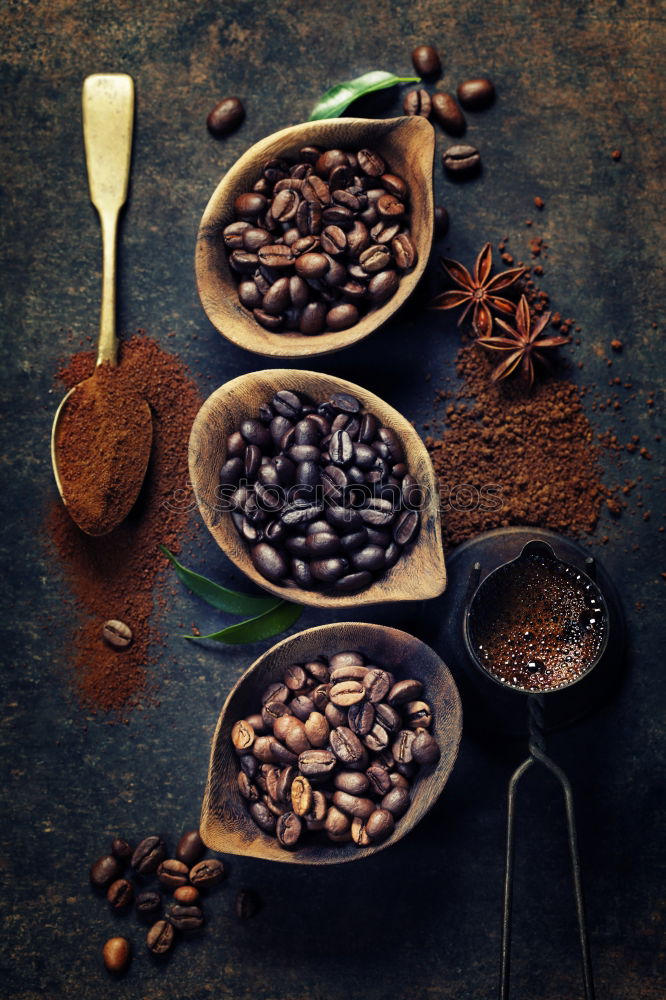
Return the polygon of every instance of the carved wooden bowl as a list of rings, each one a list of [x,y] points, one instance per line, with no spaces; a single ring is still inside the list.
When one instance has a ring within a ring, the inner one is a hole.
[[[190,478],[203,520],[220,547],[232,562],[260,587],[284,599],[321,608],[349,607],[391,601],[423,600],[439,596],[446,588],[446,573],[441,534],[439,494],[435,474],[427,450],[415,429],[400,413],[374,394],[355,384],[331,375],[290,369],[271,369],[242,375],[218,388],[205,402],[194,421],[189,444],[189,462]],[[256,417],[260,403],[270,400],[278,389],[303,390],[319,403],[334,392],[347,392],[357,397],[363,405],[400,436],[410,471],[422,488],[424,495],[419,533],[414,541],[406,547],[395,565],[363,590],[349,594],[286,587],[270,582],[252,564],[249,545],[239,536],[229,511],[221,509],[219,498],[219,472],[226,458],[226,439],[247,417]]]
[[[416,116],[382,120],[344,118],[303,123],[282,130],[260,141],[247,150],[223,177],[206,206],[198,231],[195,255],[196,284],[203,308],[210,321],[223,336],[249,351],[273,357],[311,357],[344,348],[364,338],[378,328],[405,302],[416,286],[425,269],[432,242],[434,213],[433,208],[432,173],[434,150],[434,130],[424,118]],[[384,157],[393,172],[403,177],[410,190],[410,230],[417,248],[418,259],[414,268],[401,279],[398,290],[386,303],[365,315],[358,323],[346,330],[309,336],[296,332],[275,333],[264,329],[238,299],[235,280],[228,263],[228,255],[221,232],[233,219],[233,202],[239,194],[249,191],[261,172],[262,165],[272,158],[283,156],[292,157],[306,144],[351,150],[370,146]]]
[[[344,622],[311,628],[284,639],[256,660],[234,685],[222,708],[212,742],[208,775],[201,815],[200,833],[207,846],[215,851],[287,863],[317,865],[334,864],[366,858],[395,843],[411,831],[434,804],[444,788],[456,760],[462,729],[462,712],[458,692],[448,668],[433,650],[414,636],[382,625]],[[316,843],[289,851],[281,847],[276,839],[263,832],[253,821],[237,787],[238,760],[229,737],[234,723],[257,710],[262,692],[271,683],[281,678],[285,668],[291,663],[304,662],[321,654],[328,656],[343,650],[358,650],[371,662],[380,664],[393,672],[397,679],[414,677],[424,683],[424,698],[433,708],[432,732],[439,744],[441,756],[436,764],[420,768],[412,786],[412,801],[408,810],[397,822],[393,833],[387,840],[362,849],[353,843],[340,844]]]

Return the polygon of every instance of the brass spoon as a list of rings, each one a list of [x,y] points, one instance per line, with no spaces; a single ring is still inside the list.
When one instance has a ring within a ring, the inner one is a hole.
[[[116,253],[118,216],[126,200],[131,156],[134,107],[134,86],[132,78],[126,73],[88,75],[84,82],[82,96],[83,127],[90,195],[100,219],[103,243],[103,274],[100,325],[97,349],[96,373],[67,392],[56,413],[51,434],[51,457],[55,479],[61,498],[73,518],[82,530],[91,535],[106,535],[125,518],[136,501],[144,479],[152,443],[152,419],[148,404],[136,391],[124,387],[122,405],[110,405],[109,380],[98,376],[100,364],[114,369],[117,365],[118,343],[116,332]],[[60,436],[67,417],[72,417],[72,402],[90,404],[91,414],[103,429],[103,444],[110,443],[108,448],[91,445],[82,438],[76,445],[79,459],[87,452],[88,464],[85,477],[89,497],[83,502],[74,487],[82,482],[74,469],[69,469]],[[103,468],[105,461],[109,470],[113,462],[124,471],[121,493],[109,490]],[[134,429],[131,436],[126,432],[130,426]],[[132,448],[132,462],[127,460]]]

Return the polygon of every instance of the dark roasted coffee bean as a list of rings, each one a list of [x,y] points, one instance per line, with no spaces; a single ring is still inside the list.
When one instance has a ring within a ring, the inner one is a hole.
[[[291,268],[294,264],[296,258],[290,247],[283,244],[269,244],[271,245],[262,246],[258,251],[257,255],[260,263],[267,267],[274,269],[282,269]]]
[[[401,816],[408,810],[410,803],[410,796],[408,787],[391,787],[384,795],[381,801],[381,808],[387,810],[396,818]]]
[[[223,863],[217,859],[206,859],[195,865],[190,871],[189,876],[191,884],[200,890],[209,888],[221,882],[225,876],[225,871]],[[263,803],[253,803],[249,808],[252,810]]]
[[[311,302],[304,307],[299,324],[299,328],[300,332],[306,335],[311,335],[319,333],[324,329],[327,310],[326,305],[322,302]]]
[[[449,214],[447,210],[444,206],[439,205],[435,207],[434,223],[435,221],[435,235],[442,238],[448,231],[450,223]]]
[[[169,920],[159,920],[148,930],[146,941],[146,945],[149,951],[154,955],[158,957],[164,956],[170,951],[174,944],[175,938],[175,928]]]
[[[404,705],[403,712],[405,722],[409,728],[413,729],[422,728],[429,728],[432,723],[432,714],[430,706],[424,701],[417,700],[408,702]]]
[[[295,218],[298,206],[301,200],[297,191],[292,189],[282,189],[274,195],[271,207],[271,212],[275,220],[282,223],[287,222]]]
[[[466,126],[466,121],[464,115],[452,94],[448,93],[437,92],[431,97],[432,109],[432,116],[450,135],[458,137],[464,133]]]
[[[167,859],[158,866],[156,874],[159,881],[166,887],[170,889],[174,889],[187,884],[189,872],[188,866],[178,860],[172,859]]]
[[[238,919],[241,920],[249,919],[256,914],[259,908],[259,900],[255,893],[249,890],[238,890],[235,901],[235,912]]]
[[[363,738],[363,742],[367,748],[376,753],[378,753],[388,747],[389,741],[389,736],[385,729],[376,721],[372,728]]]
[[[353,443],[348,433],[344,429],[333,433],[330,440],[328,448],[332,463],[338,466],[345,466],[351,464],[353,457]]]
[[[240,794],[249,801],[257,801],[259,798],[258,790],[244,771],[240,771],[238,774],[237,783]]]
[[[340,557],[331,557],[323,559],[313,560],[310,565],[311,571],[315,578],[325,584],[332,584],[345,574],[349,567],[347,559]]]
[[[393,535],[395,542],[402,546],[409,544],[417,535],[419,528],[420,520],[418,511],[408,510],[401,513],[394,525],[393,530]]]
[[[246,443],[256,445],[262,450],[266,450],[270,448],[272,440],[268,428],[258,420],[252,419],[247,419],[242,421],[240,427],[240,431]]]
[[[389,733],[396,732],[400,730],[402,723],[402,718],[400,714],[394,707],[383,702],[379,702],[375,707],[376,722],[380,725]]]
[[[162,838],[156,835],[144,838],[135,849],[131,859],[131,866],[138,874],[144,876],[153,873],[159,865],[167,856],[167,850],[166,845]]]
[[[307,719],[311,712],[315,710],[315,701],[306,694],[301,694],[292,698],[289,707],[294,715],[303,722]]]
[[[107,899],[112,908],[117,911],[124,909],[132,903],[133,897],[133,888],[131,883],[126,879],[118,879],[112,882],[107,891]]]
[[[366,528],[340,536],[339,540],[341,548],[347,553],[351,553],[365,546],[368,540],[368,534]]]
[[[392,786],[388,769],[384,766],[378,763],[373,763],[367,768],[366,773],[368,780],[374,794],[380,796],[384,796],[391,790]]]
[[[111,843],[111,854],[122,863],[129,862],[133,852],[133,848],[124,838],[114,838]]]
[[[338,552],[340,548],[340,541],[337,535],[329,531],[325,533],[323,532],[307,536],[306,543],[307,548],[310,552],[313,559],[332,555]]]
[[[473,110],[480,110],[488,106],[493,102],[495,95],[495,90],[493,82],[487,78],[474,78],[465,81],[458,86],[457,91],[457,95],[460,102],[464,107]]]
[[[238,97],[227,97],[218,102],[209,113],[206,120],[206,124],[210,133],[216,137],[222,137],[237,128],[244,121],[245,113],[244,106]]]
[[[204,920],[203,912],[199,906],[175,904],[169,909],[169,921],[175,929],[184,932],[192,932],[198,930],[203,926]]]
[[[243,306],[252,311],[261,308],[263,297],[256,284],[253,280],[241,281],[238,287],[239,298]]]
[[[355,735],[362,737],[366,735],[371,729],[374,724],[375,718],[375,710],[373,705],[368,701],[363,701],[353,704],[348,711],[348,721],[349,727]]]
[[[304,722],[295,717],[286,716],[276,720],[274,728],[274,733],[277,739],[282,741],[286,744],[287,748],[295,754],[299,754],[310,748],[310,744],[305,731]]]
[[[162,912],[162,898],[159,892],[155,891],[146,891],[136,895],[135,908],[138,918],[145,922],[151,922]]]
[[[301,192],[305,201],[320,206],[328,206],[331,202],[331,194],[329,186],[323,179],[316,174],[311,174],[304,181]]]
[[[286,812],[278,818],[276,826],[276,837],[281,846],[289,849],[295,847],[301,835],[302,829],[302,822],[298,815],[294,812]]]
[[[299,420],[302,412],[302,404],[301,400],[297,394],[289,390],[279,390],[272,398],[272,405],[277,414],[290,420]]]
[[[315,164],[316,172],[320,175],[327,178],[335,167],[342,165],[347,165],[347,156],[342,150],[336,149],[332,149],[324,152],[319,156]]]
[[[414,761],[420,765],[429,765],[434,763],[440,758],[440,751],[438,743],[432,735],[423,728],[418,728],[411,746],[411,750]]]
[[[379,841],[385,839],[392,834],[395,826],[394,818],[391,812],[383,808],[378,808],[370,815],[366,821],[366,831],[368,835],[373,842]]]
[[[371,238],[375,244],[390,246],[394,238],[399,235],[401,228],[401,223],[390,218],[386,217],[380,217],[379,221],[373,226],[370,232]]]
[[[242,770],[248,777],[252,781],[255,777],[259,768],[258,762],[252,754],[247,754],[239,757],[239,763]],[[185,856],[185,850],[180,851],[180,842],[175,855],[178,859],[191,864],[195,863],[203,853],[203,843],[200,854],[191,861],[189,859],[189,854]],[[260,714],[257,718],[261,719],[263,726],[263,718]]]
[[[287,562],[284,556],[279,550],[265,542],[261,542],[252,548],[251,554],[252,561],[255,567],[263,576],[272,581],[277,583],[283,580],[286,576],[288,572],[288,567]]]
[[[339,225],[329,225],[322,231],[321,238],[321,247],[324,252],[333,256],[338,256],[345,252],[347,242],[345,234]]]
[[[362,681],[369,703],[376,704],[382,702],[391,687],[391,678],[387,672],[377,667],[370,667],[366,673]],[[382,554],[382,563],[383,561],[383,550],[381,550]]]
[[[367,571],[371,573],[377,572],[384,567],[385,557],[385,553],[384,549],[376,545],[368,545],[363,548],[355,552],[350,555],[350,561],[356,572]]]
[[[331,747],[337,758],[344,764],[353,766],[358,764],[363,759],[365,752],[362,744],[358,737],[346,726],[341,725],[332,730],[330,737]],[[355,684],[358,682],[341,682],[346,686]]]
[[[386,699],[391,706],[396,707],[415,700],[419,698],[423,690],[423,686],[421,682],[415,679],[405,679],[395,683],[391,689]]]
[[[270,233],[264,229],[251,226],[243,232],[243,249],[251,253],[255,253],[260,247],[272,243],[272,237]]]
[[[377,177],[386,172],[386,165],[382,158],[379,154],[372,150],[366,148],[360,150],[357,155],[359,167],[363,173],[371,177]]]
[[[375,811],[376,805],[371,799],[355,795],[342,790],[338,790],[333,794],[332,801],[335,807],[350,816],[359,818],[365,820]]]
[[[266,212],[268,205],[267,199],[259,193],[255,192],[250,192],[237,196],[234,202],[234,210],[239,217],[245,221],[251,221]]]
[[[402,233],[391,239],[391,248],[396,266],[401,270],[405,271],[411,269],[415,264],[417,260],[417,252],[415,244],[408,233]]]
[[[364,589],[372,582],[372,575],[366,571],[359,571],[342,576],[333,585],[335,590],[344,593],[353,593]]]
[[[241,458],[235,457],[227,460],[220,469],[219,479],[222,486],[237,486],[244,469],[244,463]]]
[[[323,277],[329,269],[330,265],[329,259],[324,253],[316,252],[306,252],[295,258],[295,268],[298,275],[305,279],[313,279]]]
[[[383,271],[391,264],[391,252],[386,246],[379,244],[369,247],[360,254],[359,258],[359,262],[364,272],[368,274],[375,274]]]
[[[463,143],[449,147],[443,154],[442,161],[444,167],[448,173],[454,176],[461,177],[471,176],[479,171],[481,163],[479,150],[474,147]]]
[[[425,118],[429,118],[431,111],[431,99],[429,94],[425,89],[421,88],[407,92],[403,101],[403,110],[406,115],[411,116],[420,116]]]
[[[411,53],[412,62],[416,71],[422,78],[427,79],[435,78],[441,74],[441,63],[439,55],[437,51],[433,46],[424,44],[416,47]]]
[[[380,304],[388,299],[394,294],[398,287],[399,283],[399,278],[396,271],[392,270],[385,270],[373,275],[368,285],[367,294],[369,299],[376,304]]]
[[[223,237],[225,245],[229,250],[239,249],[243,248],[243,234],[247,229],[251,228],[251,223],[244,221],[237,221],[226,226],[223,232]]]
[[[346,231],[352,229],[354,222],[354,215],[352,211],[343,205],[335,203],[322,211],[322,218],[326,226],[321,235],[322,246],[324,246],[324,238],[329,227],[342,230],[344,236]],[[346,235],[344,242],[346,248]]]
[[[320,778],[325,776],[333,771],[337,763],[337,759],[334,753],[325,749],[313,749],[300,754],[298,760],[298,767],[304,777],[311,778]]]
[[[289,307],[291,302],[289,289],[290,285],[290,280],[287,276],[277,280],[264,295],[262,301],[262,309],[267,312],[274,315],[280,315]]]

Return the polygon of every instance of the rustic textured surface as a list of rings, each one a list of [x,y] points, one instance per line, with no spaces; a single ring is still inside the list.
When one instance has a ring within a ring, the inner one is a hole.
[[[523,746],[466,737],[444,797],[408,838],[369,861],[313,874],[286,866],[232,860],[230,880],[208,904],[209,926],[203,940],[181,946],[164,968],[150,963],[134,919],[116,921],[87,885],[87,866],[116,831],[137,839],[158,825],[171,842],[198,818],[214,721],[233,681],[266,648],[198,649],[177,638],[193,619],[210,631],[220,618],[177,589],[164,623],[171,655],[155,670],[162,700],[118,728],[82,716],[66,685],[68,621],[62,619],[62,577],[43,541],[44,514],[55,493],[49,462],[49,431],[58,396],[51,383],[58,358],[97,331],[101,257],[97,221],[87,195],[80,117],[81,84],[86,73],[125,70],[137,81],[137,111],[131,192],[121,228],[119,329],[128,333],[141,326],[182,355],[199,375],[202,392],[257,366],[257,359],[225,342],[204,318],[193,284],[194,243],[201,213],[219,177],[248,146],[270,132],[305,119],[317,96],[332,83],[378,67],[408,74],[412,45],[429,40],[440,46],[447,90],[468,75],[487,73],[497,81],[498,101],[487,113],[469,116],[468,138],[481,146],[485,172],[474,182],[453,185],[435,168],[436,191],[448,203],[453,226],[437,249],[469,263],[484,241],[508,235],[516,259],[527,258],[527,236],[543,235],[550,246],[543,283],[557,308],[582,324],[581,345],[571,349],[581,382],[599,386],[602,403],[612,374],[635,386],[621,413],[589,408],[596,429],[615,428],[624,443],[635,432],[653,455],[608,453],[608,482],[644,476],[617,522],[606,513],[591,542],[623,590],[633,651],[621,696],[581,724],[548,740],[551,753],[573,777],[598,996],[619,1000],[662,997],[658,962],[663,930],[663,791],[658,780],[664,637],[658,506],[656,426],[662,395],[646,406],[663,370],[663,334],[650,325],[660,319],[663,213],[658,204],[663,24],[656,0],[582,4],[569,0],[459,5],[431,2],[285,4],[107,0],[9,0],[0,13],[3,96],[2,265],[5,396],[2,532],[4,572],[1,880],[2,896],[1,993],[23,1000],[45,997],[260,1000],[386,1000],[390,997],[477,1000],[493,995],[497,970],[504,786]],[[515,997],[568,1000],[581,995],[560,803],[556,790],[530,776],[521,813],[514,960]],[[434,387],[449,370],[458,342],[453,319],[419,308],[441,286],[434,263],[407,310],[366,341],[316,365],[374,390],[420,425],[432,419]],[[205,117],[217,99],[236,92],[246,102],[247,118],[240,130],[220,143],[206,134]],[[137,951],[129,976],[112,984],[101,967],[100,948],[107,936],[126,930]],[[189,560],[232,585],[240,580],[201,527]],[[250,924],[237,925],[232,912],[233,893],[241,884],[257,887],[266,904]],[[367,611],[367,617],[418,633],[425,606]],[[307,610],[299,626],[334,620],[331,614]],[[373,113],[396,114],[401,98],[391,94]],[[612,337],[626,345],[607,367]],[[532,205],[535,194],[547,202],[542,214]]]

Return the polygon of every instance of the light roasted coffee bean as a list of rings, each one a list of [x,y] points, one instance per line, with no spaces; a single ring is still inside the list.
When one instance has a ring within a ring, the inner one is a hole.
[[[105,966],[109,972],[119,975],[125,972],[129,966],[131,958],[131,946],[129,941],[123,937],[118,936],[110,938],[106,941],[103,947],[102,954],[103,961]]]
[[[121,621],[117,620],[109,620],[104,625],[102,631],[102,635],[107,644],[112,647],[119,650],[125,649],[131,644],[133,637],[132,631],[128,625]]]

